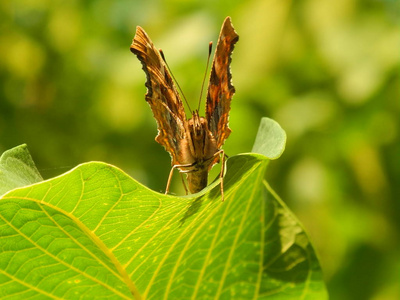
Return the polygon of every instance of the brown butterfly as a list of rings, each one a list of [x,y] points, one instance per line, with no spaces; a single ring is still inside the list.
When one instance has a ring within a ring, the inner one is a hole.
[[[164,146],[171,156],[172,166],[167,183],[166,194],[168,192],[173,170],[177,167],[181,173],[186,173],[190,193],[198,192],[207,186],[208,174],[213,165],[219,162],[222,156],[221,179],[221,194],[223,200],[223,178],[225,155],[221,148],[231,131],[228,125],[228,121],[231,99],[235,91],[231,81],[230,65],[232,52],[239,37],[233,28],[230,17],[226,17],[222,26],[212,64],[207,94],[206,109],[206,117],[200,117],[198,110],[193,110],[191,119],[187,119],[182,101],[170,74],[162,52],[156,49],[145,31],[138,25],[136,34],[130,47],[131,52],[135,54],[141,62],[147,78],[145,85],[148,89],[145,98],[151,108],[158,125],[158,134],[155,140],[160,144]]]

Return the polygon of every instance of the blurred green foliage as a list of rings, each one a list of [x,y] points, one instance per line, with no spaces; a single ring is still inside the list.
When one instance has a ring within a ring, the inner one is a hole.
[[[319,254],[332,299],[400,299],[399,281],[400,267],[400,123],[400,100],[399,83],[400,49],[399,4],[391,0],[318,0],[296,1],[281,0],[217,1],[189,1],[175,0],[153,1],[113,1],[7,0],[0,3],[0,152],[26,142],[44,178],[55,176],[83,162],[97,160],[112,163],[155,190],[164,190],[170,166],[170,156],[154,141],[156,125],[145,99],[145,76],[138,61],[128,49],[138,24],[145,29],[157,47],[163,48],[170,66],[191,104],[195,106],[198,100],[207,54],[208,41],[217,39],[222,20],[229,14],[240,39],[234,51],[232,64],[233,82],[237,90],[232,103],[230,126],[233,131],[224,147],[229,156],[250,151],[262,116],[276,119],[288,134],[286,150],[282,158],[270,165],[267,179],[293,210],[309,231]],[[180,179],[177,175],[172,190],[181,194]]]

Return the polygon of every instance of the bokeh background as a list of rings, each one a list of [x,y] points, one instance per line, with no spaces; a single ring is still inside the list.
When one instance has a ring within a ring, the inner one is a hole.
[[[399,80],[400,52],[399,2],[394,0],[311,0],[299,1],[277,0],[185,1],[181,0],[117,1],[6,0],[0,2],[0,152],[26,142],[44,178],[56,176],[83,162],[98,160],[116,165],[144,184],[158,191],[164,190],[170,166],[170,156],[155,141],[156,125],[145,99],[145,76],[138,61],[129,49],[137,24],[144,28],[157,46],[163,49],[169,64],[192,106],[197,106],[210,40],[216,41],[223,19],[229,14],[240,39],[234,51],[232,64],[233,82],[237,90],[232,103],[230,126],[233,131],[224,148],[230,156],[251,150],[261,116],[268,116],[278,121],[287,132],[287,147],[283,156],[270,164],[267,179],[302,222],[310,234],[320,258],[331,299],[400,299],[400,230],[400,151],[399,130],[400,103]],[[179,176],[175,176],[172,191],[182,194]]]

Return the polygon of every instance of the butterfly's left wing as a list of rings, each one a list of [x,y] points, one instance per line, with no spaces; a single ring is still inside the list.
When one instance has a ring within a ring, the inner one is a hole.
[[[182,145],[185,140],[185,127],[186,117],[183,105],[166,65],[159,51],[154,46],[151,40],[142,28],[138,26],[133,42],[130,49],[138,58],[141,62],[147,77],[146,85],[147,92],[145,97],[151,108],[158,125],[158,134],[155,140],[159,143],[170,153],[172,160],[172,165],[180,164],[183,156],[183,152]]]
[[[228,121],[231,99],[235,91],[234,87],[231,82],[231,74],[230,70],[231,54],[234,48],[234,44],[238,41],[239,37],[233,28],[230,17],[226,17],[222,26],[212,65],[207,95],[206,112],[206,118],[208,122],[208,127],[216,140],[218,150],[224,143],[231,131],[228,125]]]

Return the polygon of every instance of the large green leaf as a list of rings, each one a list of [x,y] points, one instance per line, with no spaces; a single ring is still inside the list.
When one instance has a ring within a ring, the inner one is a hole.
[[[221,201],[218,179],[199,194],[182,197],[159,194],[145,187],[114,166],[102,163],[86,163],[57,178],[10,191],[0,199],[0,299],[100,299],[265,299],[327,299],[319,264],[308,237],[297,220],[263,179],[268,162],[267,157],[259,154],[244,154],[232,157],[227,162],[227,171],[224,181],[225,202]],[[254,149],[275,159],[282,153],[286,137],[278,125],[270,119],[263,119],[258,136],[259,146]],[[262,136],[275,142],[267,143]]]

